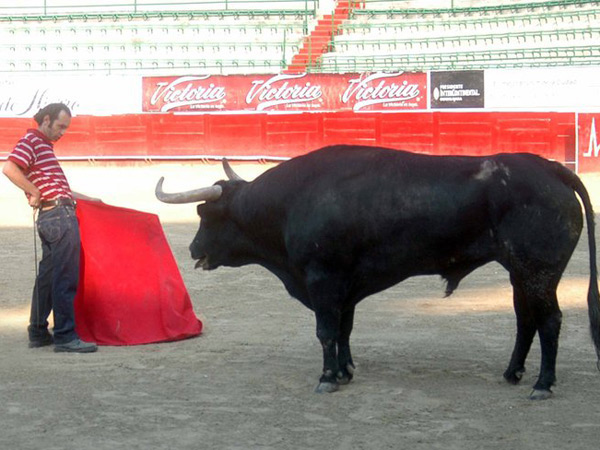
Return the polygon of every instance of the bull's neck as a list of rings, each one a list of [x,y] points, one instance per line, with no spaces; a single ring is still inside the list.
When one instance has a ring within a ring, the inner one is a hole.
[[[271,259],[276,255],[282,258],[286,258],[285,246],[283,236],[285,220],[284,210],[279,202],[259,189],[252,183],[247,183],[240,186],[235,192],[232,199],[230,213],[232,218],[243,233],[247,234],[248,239],[254,243],[257,257]]]

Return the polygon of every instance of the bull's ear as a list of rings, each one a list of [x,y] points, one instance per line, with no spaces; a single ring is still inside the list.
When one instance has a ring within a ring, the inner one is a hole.
[[[223,167],[226,174],[229,179],[229,180],[236,181],[245,181],[244,179],[237,174],[235,172],[230,165],[227,159],[223,157],[222,161]]]

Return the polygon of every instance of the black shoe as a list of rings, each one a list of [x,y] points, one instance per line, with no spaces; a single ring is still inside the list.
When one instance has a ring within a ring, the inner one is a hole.
[[[36,338],[30,337],[30,338],[28,346],[30,348],[38,348],[51,345],[55,342],[54,341],[53,336],[49,333],[46,334]]]
[[[97,345],[94,343],[85,342],[78,338],[76,338],[69,342],[64,344],[56,344],[54,350],[56,352],[62,352],[85,353],[91,353],[97,351]]]

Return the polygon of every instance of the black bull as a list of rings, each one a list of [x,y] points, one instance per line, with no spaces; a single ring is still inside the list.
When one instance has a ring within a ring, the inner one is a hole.
[[[161,201],[176,203],[205,201],[197,207],[201,220],[200,228],[190,247],[192,256],[203,269],[259,263],[277,276],[291,295],[315,312],[318,336],[323,348],[324,368],[317,391],[333,391],[352,379],[354,367],[349,344],[355,308],[362,299],[414,275],[439,274],[447,280],[446,295],[450,295],[466,275],[488,262],[497,261],[509,272],[517,321],[517,333],[514,351],[503,377],[511,383],[519,383],[534,336],[538,332],[542,351],[541,369],[531,398],[547,398],[555,381],[555,369],[561,318],[556,289],[581,234],[583,219],[576,192],[583,202],[587,224],[590,258],[588,305],[593,342],[600,358],[600,322],[593,212],[588,193],[579,178],[561,165],[530,154],[502,154],[486,157],[427,156],[380,148],[335,145],[281,163],[249,183],[240,178],[223,162],[230,181],[220,181],[212,186],[182,193],[163,193],[161,178],[155,193]]]

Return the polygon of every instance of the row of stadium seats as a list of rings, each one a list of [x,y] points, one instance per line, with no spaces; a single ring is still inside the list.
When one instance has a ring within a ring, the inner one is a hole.
[[[588,28],[557,30],[518,31],[507,33],[463,34],[429,37],[408,37],[388,39],[385,34],[378,34],[366,39],[343,39],[338,37],[334,40],[333,47],[338,54],[384,54],[400,51],[404,53],[422,52],[436,52],[441,49],[453,50],[467,47],[471,50],[485,49],[491,46],[500,47],[507,45],[526,47],[539,47],[545,43],[550,46],[557,47],[561,46],[586,45],[590,39],[600,43],[600,27]]]
[[[9,44],[31,45],[50,44],[115,44],[120,43],[124,44],[150,42],[158,44],[188,44],[193,42],[202,43],[270,43],[297,42],[301,41],[304,35],[302,22],[278,23],[274,22],[240,26],[217,25],[213,24],[209,27],[203,27],[196,24],[150,24],[145,22],[127,25],[117,24],[110,25],[80,26],[76,24],[56,24],[52,26],[46,26],[35,24],[26,26],[20,25],[0,28],[0,43]]]
[[[286,51],[294,53],[298,51],[298,45],[283,46],[281,43],[267,42],[256,43],[246,42],[213,43],[209,42],[199,43],[143,43],[111,43],[105,42],[100,44],[96,43],[72,44],[0,44],[0,52],[10,60],[16,60],[24,57],[28,60],[44,60],[49,57],[60,58],[74,58],[78,57],[89,58],[112,58],[143,57],[153,58],[166,56],[175,59],[201,56],[209,56],[216,55],[221,59],[225,53],[232,57],[254,57],[278,55],[284,55]]]
[[[253,58],[249,59],[225,58],[206,59],[198,58],[184,58],[176,59],[167,57],[154,59],[141,55],[137,58],[128,57],[124,58],[81,58],[71,59],[63,58],[33,59],[29,60],[24,59],[3,62],[2,67],[3,71],[35,73],[40,73],[52,71],[67,72],[102,72],[111,73],[116,71],[121,72],[134,72],[141,75],[153,75],[159,70],[161,74],[170,73],[181,75],[198,75],[198,73],[215,75],[220,74],[270,74],[279,72],[283,64],[281,60],[271,59],[261,59]]]
[[[61,42],[68,40],[78,43],[92,42],[103,40],[151,39],[155,41],[174,42],[186,41],[198,39],[217,39],[221,41],[236,41],[245,40],[249,37],[277,37],[303,35],[303,24],[296,21],[283,22],[279,21],[266,21],[262,20],[254,23],[209,23],[205,24],[192,22],[182,23],[168,23],[162,22],[158,24],[148,21],[131,23],[125,22],[119,22],[111,24],[99,23],[88,23],[84,24],[67,22],[48,23],[20,23],[0,27],[0,37],[1,41],[14,40],[29,42]]]
[[[491,32],[519,29],[520,30],[543,27],[558,28],[584,26],[589,23],[600,19],[600,8],[557,11],[540,11],[520,14],[484,16],[474,18],[470,15],[449,17],[444,19],[426,17],[420,20],[406,20],[390,19],[386,17],[378,19],[374,17],[364,16],[354,16],[353,20],[340,26],[339,30],[340,34],[348,35],[359,34],[367,34],[377,30],[391,34],[406,31],[423,33],[454,29],[458,31],[471,30],[485,30]]]
[[[367,66],[373,70],[391,70],[421,71],[433,68],[437,70],[464,70],[494,68],[571,66],[600,65],[600,47],[596,45],[549,48],[517,48],[501,50],[489,50],[436,53],[375,55],[371,56],[363,55],[358,56],[326,54],[316,68],[309,68],[310,71],[335,73],[346,72],[350,73],[363,72]]]

